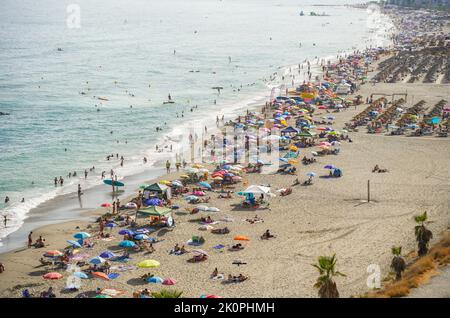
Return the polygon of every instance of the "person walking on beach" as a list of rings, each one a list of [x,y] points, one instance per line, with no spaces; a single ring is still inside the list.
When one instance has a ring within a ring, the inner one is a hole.
[[[88,175],[88,172],[86,168],[84,172],[85,178],[86,179]]]
[[[33,242],[32,237],[32,233],[33,233],[31,230],[28,236],[28,248],[31,248],[32,246],[32,240]]]
[[[8,220],[6,215],[4,215],[4,225],[5,229],[7,226],[7,222]]]
[[[169,160],[167,160],[166,163],[166,170],[169,175],[170,172],[170,168],[171,164]]]

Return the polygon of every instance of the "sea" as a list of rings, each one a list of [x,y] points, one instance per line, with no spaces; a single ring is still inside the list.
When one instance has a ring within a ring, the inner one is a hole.
[[[364,10],[347,6],[361,1],[348,0],[95,0],[3,0],[0,12],[0,112],[9,114],[0,117],[0,240],[21,228],[35,208],[50,200],[75,192],[79,183],[83,190],[102,184],[101,172],[114,169],[120,179],[138,174],[163,160],[172,142],[176,142],[189,125],[204,126],[215,122],[216,116],[224,115],[227,120],[243,109],[264,103],[270,95],[272,87],[291,86],[292,78],[286,75],[301,63],[325,58],[330,59],[354,50],[389,45],[393,26],[389,18],[380,13],[376,5]],[[109,154],[124,156],[124,167],[116,157],[107,160]],[[54,178],[64,177],[64,185],[55,187]],[[170,94],[174,104],[164,104]],[[67,177],[76,170],[77,177]],[[157,144],[163,152],[155,152]],[[220,93],[212,87],[222,87]],[[7,227],[2,225],[6,215]],[[147,164],[142,163],[145,156],[148,160]],[[11,200],[4,204],[6,196]]]

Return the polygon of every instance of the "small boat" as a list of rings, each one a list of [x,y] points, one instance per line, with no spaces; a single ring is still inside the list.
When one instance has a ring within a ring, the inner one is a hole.
[[[172,100],[167,100],[169,101],[164,101],[163,104],[172,104],[176,103]]]

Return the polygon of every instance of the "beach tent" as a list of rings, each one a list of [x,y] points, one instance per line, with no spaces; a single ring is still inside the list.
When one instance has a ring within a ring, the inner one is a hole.
[[[171,192],[169,187],[163,184],[159,183],[154,183],[144,188],[144,197],[148,198],[149,197],[151,193],[155,193],[159,194],[157,195],[166,199],[170,199],[171,197]]]
[[[307,138],[311,138],[315,136],[316,134],[317,133],[306,131],[302,131],[304,132],[299,132],[301,133],[297,134],[298,137]]]
[[[149,207],[144,209],[142,209],[138,210],[137,213],[142,215],[155,216],[161,217],[167,215],[171,212],[171,209],[166,207],[152,206]]]

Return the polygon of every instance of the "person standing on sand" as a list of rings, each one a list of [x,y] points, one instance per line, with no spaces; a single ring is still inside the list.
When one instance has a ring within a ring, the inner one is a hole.
[[[7,222],[8,220],[6,215],[4,215],[4,225],[5,229],[7,226]]]
[[[170,172],[170,167],[171,165],[169,160],[167,160],[166,163],[166,170],[169,175]]]
[[[81,186],[82,185],[78,184],[78,196],[79,198],[82,194],[81,190]]]
[[[31,248],[32,246],[32,233],[33,233],[31,230],[28,236],[28,248]]]
[[[88,175],[88,172],[86,168],[84,172],[85,178],[86,179]]]

